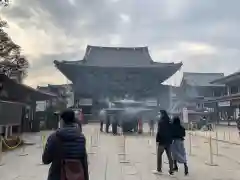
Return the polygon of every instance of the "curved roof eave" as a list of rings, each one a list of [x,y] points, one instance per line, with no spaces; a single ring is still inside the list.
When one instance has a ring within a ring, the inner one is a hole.
[[[9,93],[17,94],[18,95],[14,97],[16,98],[20,101],[22,101],[23,95],[26,96],[28,96],[29,95],[31,100],[34,101],[41,101],[46,100],[57,97],[55,94],[49,93],[44,92],[37,89],[35,89],[27,85],[18,83],[4,74],[0,74],[0,81],[2,81],[6,86],[6,88],[11,88],[12,91],[9,91]]]
[[[102,66],[88,65],[84,63],[85,61],[86,60],[72,61],[59,61],[55,60],[54,63],[56,67],[62,66],[83,67],[107,68],[161,68],[166,68],[177,67],[179,70],[183,64],[181,63],[183,62],[175,63],[166,63],[154,62],[148,65],[144,65],[144,66],[136,64],[137,65],[129,66]]]
[[[240,79],[240,72],[236,72],[234,73],[229,75],[222,78],[217,79],[211,82],[213,84],[225,84],[229,82],[233,81],[237,79]]]
[[[114,69],[135,69],[150,70],[159,71],[160,74],[165,68],[165,77],[162,77],[161,80],[162,82],[168,79],[180,69],[182,65],[182,62],[178,63],[158,63],[151,64],[148,66],[121,66],[123,67],[115,66],[109,66],[105,67],[101,66],[91,66],[83,64],[82,61],[78,61],[82,63],[76,64],[71,63],[67,62],[64,62],[54,61],[55,66],[70,80],[73,82],[74,82],[77,72],[78,71],[83,68],[85,69],[87,68]]]

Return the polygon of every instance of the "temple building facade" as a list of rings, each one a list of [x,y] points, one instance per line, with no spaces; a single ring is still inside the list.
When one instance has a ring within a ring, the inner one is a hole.
[[[133,48],[119,47],[109,47],[87,46],[85,54],[82,60],[74,61],[59,61],[55,60],[54,63],[57,69],[72,82],[73,86],[75,102],[81,102],[81,99],[92,99],[92,104],[99,104],[100,100],[105,99],[109,99],[129,97],[137,100],[140,99],[156,99],[161,108],[168,109],[170,100],[169,91],[169,86],[161,84],[174,74],[182,67],[182,63],[162,63],[153,61],[149,53],[148,47],[137,47]]]
[[[224,73],[208,73],[188,72],[183,72],[183,75],[181,83],[179,87],[175,87],[176,91],[176,96],[173,100],[172,106],[170,112],[177,115],[181,114],[184,108],[188,109],[189,120],[194,121],[199,121],[201,117],[205,116],[209,116],[209,119],[212,119],[214,109],[210,106],[205,106],[205,104],[206,100],[218,97],[220,97],[224,94],[225,90],[225,86],[221,84],[213,84],[212,81],[224,77]]]
[[[1,134],[7,137],[12,135],[12,132],[18,132],[39,131],[39,121],[35,118],[36,101],[41,101],[53,98],[55,96],[52,94],[46,93],[32,88],[26,85],[17,82],[16,79],[11,79],[6,75],[0,73],[0,134]]]
[[[240,114],[240,72],[236,72],[226,76],[214,80],[214,81],[210,82],[215,85],[221,85],[225,87],[224,93],[219,97],[214,97],[209,99],[205,101],[205,106],[207,107],[211,107],[214,109],[215,119],[220,123],[224,123],[231,124],[232,120],[234,123]]]

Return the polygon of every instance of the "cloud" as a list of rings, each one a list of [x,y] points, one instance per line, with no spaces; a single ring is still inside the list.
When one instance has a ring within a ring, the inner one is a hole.
[[[121,17],[122,22],[127,23],[129,23],[131,20],[129,15],[125,14],[120,14],[120,19]]]
[[[165,62],[176,62],[183,61],[184,65],[182,71],[215,72],[223,72],[227,74],[237,70],[236,65],[240,56],[240,21],[239,0],[233,0],[230,2],[223,0],[203,0],[199,1],[185,0],[180,2],[179,0],[116,0],[67,0],[14,0],[10,7],[2,9],[3,18],[7,19],[10,27],[7,31],[17,43],[21,45],[23,51],[27,56],[31,63],[31,68],[26,82],[32,85],[48,83],[64,83],[64,77],[54,69],[52,62],[55,59],[63,59],[68,60],[81,59],[87,44],[95,45],[118,46],[149,46],[153,60]],[[178,82],[181,76],[179,72],[176,77],[171,78],[168,82],[173,83],[173,79]],[[48,78],[48,74],[54,72],[52,76]]]

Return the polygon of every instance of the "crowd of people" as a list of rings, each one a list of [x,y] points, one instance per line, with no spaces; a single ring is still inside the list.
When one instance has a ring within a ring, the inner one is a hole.
[[[61,127],[49,136],[42,156],[42,162],[45,164],[51,164],[48,176],[48,180],[89,180],[88,167],[88,161],[86,147],[86,139],[82,132],[81,123],[76,120],[74,111],[69,109],[64,111],[61,115],[61,119],[63,122],[63,126]],[[179,118],[175,117],[171,120],[168,115],[166,111],[161,110],[161,116],[158,122],[158,129],[156,137],[157,147],[157,170],[154,172],[158,174],[162,173],[162,156],[165,150],[167,155],[169,163],[169,174],[173,175],[175,171],[178,171],[178,163],[184,164],[184,171],[185,175],[188,175],[188,169],[184,144],[185,130],[181,123]],[[154,121],[149,123],[151,133],[154,133]]]

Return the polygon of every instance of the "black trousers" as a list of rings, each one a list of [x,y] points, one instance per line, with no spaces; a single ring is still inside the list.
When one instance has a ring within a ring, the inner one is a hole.
[[[169,171],[171,171],[172,173],[173,169],[173,161],[170,148],[170,145],[158,145],[157,152],[157,171],[161,171],[162,169],[162,156],[165,150],[169,163]]]
[[[100,121],[100,130],[102,133],[103,129],[103,121]]]
[[[110,123],[106,123],[106,133],[110,132],[109,131],[109,129]]]
[[[117,123],[113,123],[112,126],[112,132],[115,136],[117,133]]]

